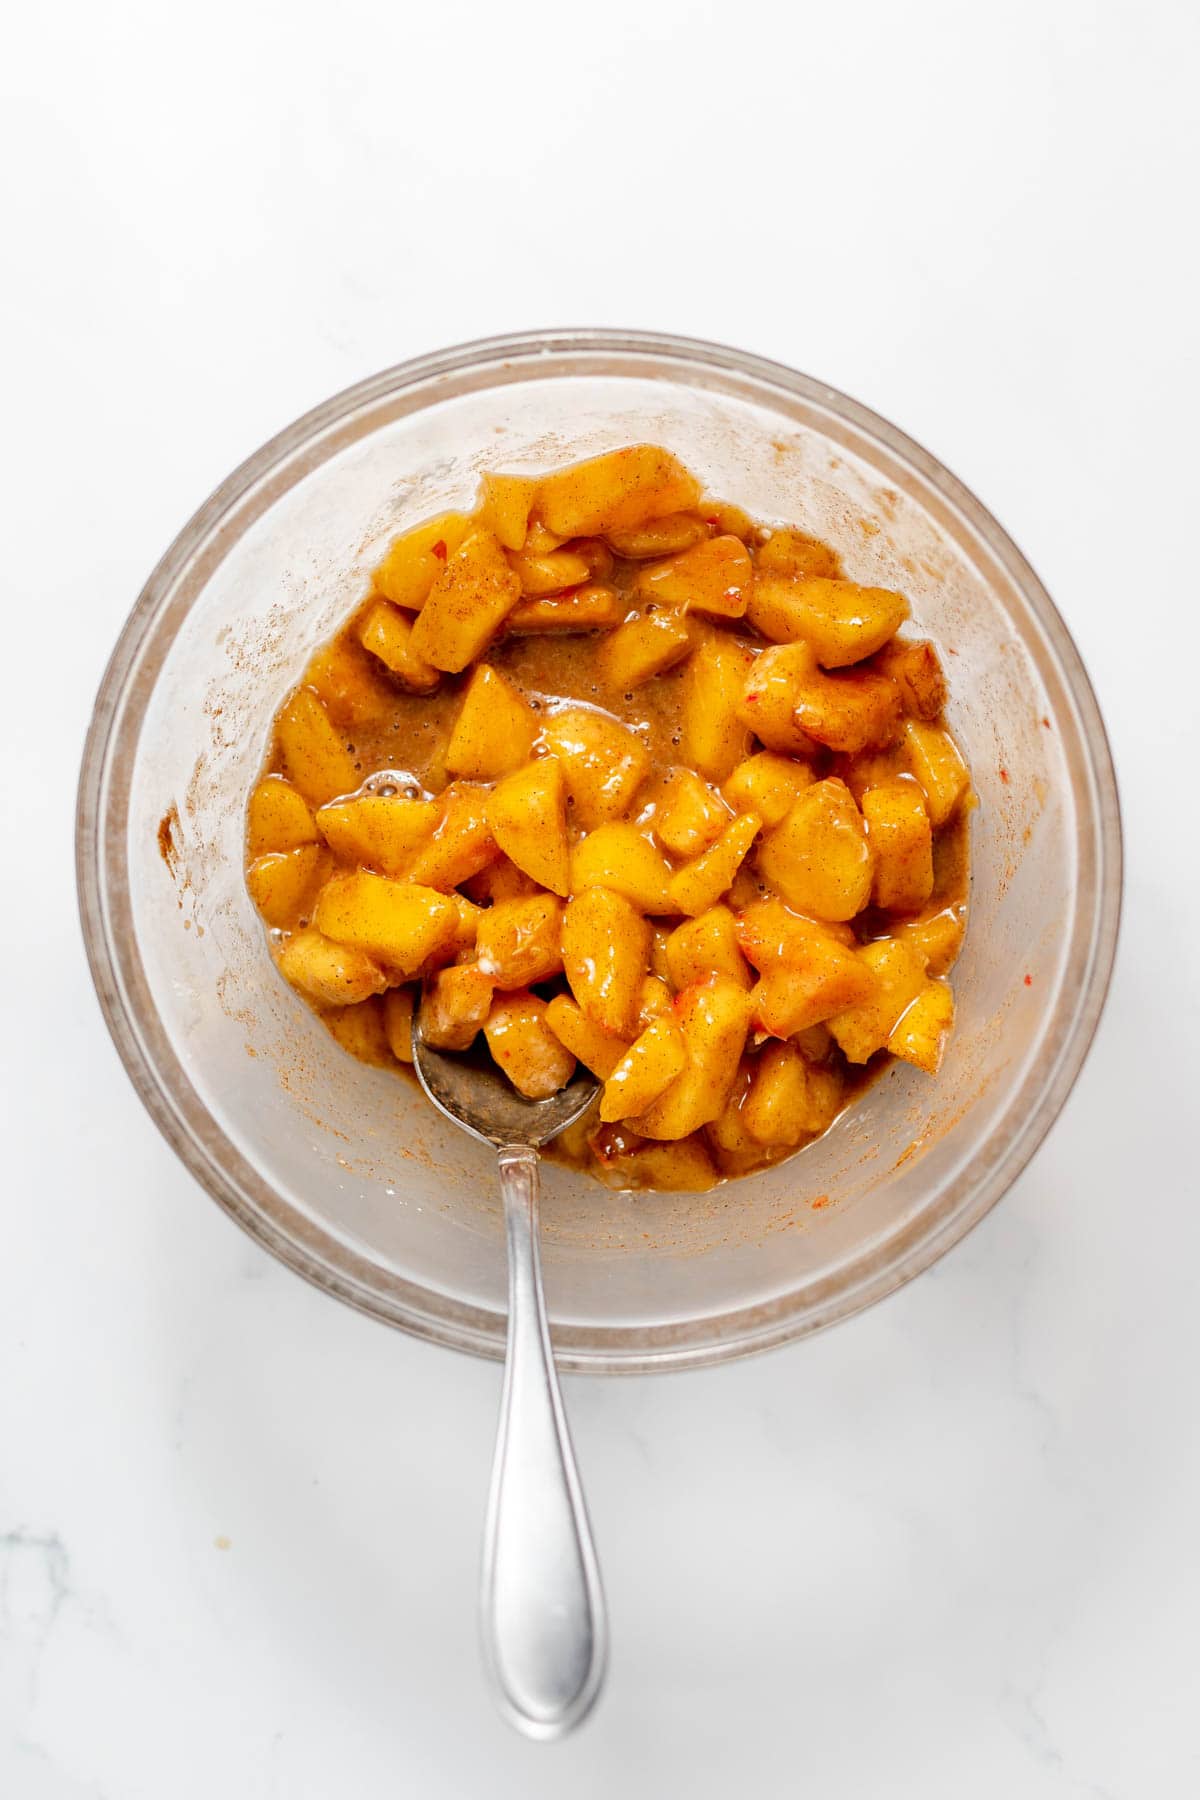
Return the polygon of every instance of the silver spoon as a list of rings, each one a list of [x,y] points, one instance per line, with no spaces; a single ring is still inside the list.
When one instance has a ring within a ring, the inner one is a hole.
[[[497,1149],[508,1251],[508,1323],[506,1365],[485,1535],[481,1612],[485,1657],[506,1717],[528,1736],[545,1740],[561,1737],[584,1718],[597,1696],[606,1669],[607,1637],[604,1599],[587,1513],[572,1450],[550,1343],[538,1244],[539,1148],[583,1113],[596,1092],[597,1081],[581,1068],[567,1087],[548,1100],[532,1101],[519,1096],[498,1069],[431,1049],[421,1035],[418,1012],[413,1025],[414,1067],[424,1091],[441,1113]]]

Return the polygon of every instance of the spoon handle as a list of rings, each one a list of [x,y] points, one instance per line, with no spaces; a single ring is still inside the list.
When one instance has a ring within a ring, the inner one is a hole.
[[[506,1366],[486,1530],[482,1598],[484,1651],[507,1717],[528,1736],[547,1740],[565,1734],[586,1715],[604,1678],[607,1644],[604,1600],[589,1524],[558,1385],[545,1308],[538,1243],[539,1169],[537,1151],[514,1145],[498,1152],[508,1251],[508,1329]]]

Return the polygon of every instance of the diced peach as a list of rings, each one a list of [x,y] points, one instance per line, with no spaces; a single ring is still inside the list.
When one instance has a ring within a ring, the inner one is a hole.
[[[562,902],[552,894],[542,894],[498,902],[480,914],[476,936],[476,955],[479,966],[499,988],[506,990],[535,985],[561,972],[563,966],[561,948]]]
[[[861,808],[875,860],[873,898],[875,905],[889,911],[916,912],[929,900],[933,885],[932,832],[923,793],[913,777],[899,777],[893,781],[870,788],[864,795]]]
[[[289,927],[309,912],[317,890],[329,869],[329,858],[321,845],[308,844],[289,851],[262,856],[251,864],[246,879],[252,900],[267,924],[276,928]]]
[[[761,1144],[776,1147],[791,1147],[826,1130],[838,1113],[844,1097],[843,1081],[835,1071],[811,1064],[792,1044],[776,1043],[767,1046],[756,1061],[749,1092],[742,1107],[742,1121],[748,1134]]]
[[[606,534],[611,547],[618,555],[631,560],[642,560],[670,555],[687,549],[710,535],[710,530],[705,521],[693,513],[676,513],[658,518],[628,530],[611,530]]]
[[[395,795],[372,794],[320,808],[315,820],[332,851],[344,861],[365,865],[395,879],[407,873],[416,855],[432,836],[440,812],[436,803]]]
[[[487,802],[487,818],[497,845],[519,869],[543,887],[565,898],[570,887],[570,856],[566,820],[566,793],[561,762],[551,755],[535,761],[503,779],[492,792]]]
[[[547,1003],[525,990],[496,996],[484,1027],[489,1050],[496,1063],[518,1091],[528,1098],[538,1100],[551,1097],[569,1082],[575,1070],[575,1058],[565,1047],[547,1023]]]
[[[422,1038],[434,1049],[461,1052],[469,1048],[488,1019],[492,1004],[495,982],[476,964],[457,964],[439,971],[425,982],[419,1009],[419,1027]]]
[[[691,508],[699,496],[698,484],[679,460],[657,445],[634,445],[575,464],[543,478],[536,487],[535,510],[539,519],[553,533],[561,537],[601,535],[633,529],[659,517]]]
[[[792,529],[774,528],[765,542],[758,548],[755,559],[756,571],[788,577],[836,577],[840,571],[837,554],[827,546]]]
[[[729,811],[723,802],[695,772],[686,768],[673,769],[655,809],[654,832],[666,849],[676,856],[694,857],[706,849],[729,823]]]
[[[438,823],[432,835],[418,851],[408,871],[412,881],[431,887],[448,890],[457,886],[493,861],[497,854],[497,843],[489,823],[488,814],[492,796],[485,787],[465,782],[454,782],[440,795]]]
[[[533,499],[534,483],[526,478],[504,473],[486,473],[482,476],[480,501],[476,516],[479,523],[491,531],[506,550],[521,551],[527,539],[529,513]]]
[[[592,1021],[572,997],[558,994],[547,1003],[546,1022],[569,1052],[602,1080],[606,1080],[625,1054],[629,1046],[629,1039],[606,1031]]]
[[[495,861],[462,884],[465,893],[481,907],[504,901],[525,897],[542,892],[541,885],[520,869],[505,854],[500,854]]]
[[[748,619],[765,636],[779,643],[805,641],[811,646],[819,663],[826,668],[842,668],[871,655],[886,644],[910,613],[906,598],[890,590],[864,586],[845,580],[825,578],[792,579],[759,573],[750,600]]]
[[[900,939],[884,939],[866,945],[857,955],[874,977],[872,992],[865,1000],[837,1014],[828,1021],[830,1030],[849,1062],[862,1064],[883,1047],[926,982],[924,959],[914,946]]]
[[[777,967],[761,975],[751,991],[752,1015],[756,1029],[772,1037],[784,1039],[797,1035],[796,1021],[810,1019],[814,1011],[832,1018],[847,992],[860,999],[869,984],[864,981],[848,981],[843,985],[835,984],[832,978],[821,980],[819,971],[808,981],[801,972],[788,967]],[[843,952],[847,956],[853,958],[853,952]]]
[[[886,1046],[892,1054],[911,1063],[931,1075],[937,1074],[954,1021],[955,1005],[953,993],[949,983],[943,980],[927,980],[889,1035]]]
[[[482,781],[496,781],[529,761],[539,728],[535,713],[524,698],[504,676],[487,664],[477,666],[470,677],[445,755],[447,773]]]
[[[575,705],[556,712],[545,721],[544,738],[547,748],[561,763],[564,782],[573,804],[576,823],[587,829],[624,816],[649,769],[649,754],[634,733],[609,716]]]
[[[566,593],[521,600],[505,621],[507,631],[513,635],[568,634],[610,629],[619,625],[626,609],[624,601],[615,588],[599,582],[588,582]]]
[[[300,793],[281,776],[269,775],[259,782],[251,794],[247,818],[247,851],[251,858],[287,851],[318,841],[320,835],[311,809]]]
[[[722,786],[721,792],[726,801],[739,813],[756,812],[768,828],[779,824],[799,795],[813,783],[814,775],[811,766],[792,757],[768,750],[759,752],[738,764]]]
[[[870,898],[873,873],[873,856],[861,814],[844,782],[831,778],[808,787],[778,826],[766,834],[758,854],[760,872],[794,910],[825,921],[849,920],[862,910]]]
[[[951,904],[904,922],[897,927],[895,935],[908,942],[926,959],[927,972],[930,977],[940,977],[948,972],[956,960],[962,945],[966,920],[965,905]]]
[[[734,818],[707,851],[675,872],[668,887],[671,899],[684,913],[695,916],[708,910],[727,892],[762,825],[757,814],[747,813]]]
[[[936,831],[949,820],[970,786],[968,769],[954,741],[945,729],[910,717],[904,723],[904,734],[913,773],[925,794],[931,824]]]
[[[600,1101],[600,1119],[610,1122],[640,1114],[658,1099],[682,1071],[687,1060],[682,1030],[673,1016],[664,1014],[653,1021],[637,1038],[607,1079]]]
[[[607,687],[623,692],[635,689],[680,662],[691,649],[692,634],[685,614],[673,611],[656,611],[636,614],[620,623],[599,649],[596,668]]]
[[[738,871],[726,897],[726,903],[736,914],[762,897],[766,890],[765,885],[757,871],[748,861],[744,861]]]
[[[757,543],[761,534],[758,525],[744,508],[732,503],[705,496],[699,504],[699,513],[704,523],[715,533],[735,536],[748,545]]]
[[[607,1031],[631,1040],[636,1031],[641,983],[648,970],[650,930],[643,916],[627,898],[604,887],[590,887],[572,897],[567,906],[562,929],[562,953],[567,980],[573,995],[590,1019]]]
[[[650,946],[650,969],[652,974],[665,981],[670,978],[666,958],[666,945],[671,934],[671,928],[659,923],[652,923],[652,930]]]
[[[459,912],[453,899],[429,887],[391,880],[367,871],[333,875],[321,890],[316,903],[314,922],[320,931],[340,943],[354,945],[379,958],[402,978],[412,977],[428,963],[454,954],[460,925]]]
[[[528,522],[526,542],[523,548],[531,555],[547,554],[559,548],[566,541],[564,537],[551,533],[541,521],[531,514]]]
[[[606,581],[612,574],[615,567],[615,556],[607,543],[601,536],[575,538],[569,545],[570,550],[587,564],[593,581]]]
[[[796,704],[799,684],[810,677],[816,666],[810,649],[806,644],[773,646],[761,652],[748,669],[736,707],[738,720],[773,751],[784,756],[809,756],[818,748],[797,719]]]
[[[401,1062],[413,1063],[412,1037],[412,1024],[417,992],[412,986],[392,987],[383,997],[382,1008],[385,1032],[392,1055]]]
[[[744,989],[734,982],[719,976],[685,989],[676,999],[675,1015],[681,1029],[687,1054],[686,1066],[658,1100],[632,1122],[634,1130],[647,1137],[672,1140],[684,1137],[718,1116],[736,1079],[750,1017],[750,1000]]]
[[[603,1154],[596,1148],[601,1178],[608,1186],[623,1190],[651,1189],[670,1192],[705,1192],[713,1186],[718,1177],[711,1158],[700,1136],[689,1136],[677,1142],[659,1142],[625,1139],[611,1153]]]
[[[375,997],[355,1004],[331,1008],[322,1015],[324,1023],[331,1034],[347,1052],[362,1062],[379,1066],[391,1066],[393,1061],[385,1025],[381,1001]]]
[[[807,966],[815,954],[823,954],[828,943],[852,950],[857,942],[851,928],[800,915],[775,896],[757,899],[736,916],[738,942],[744,954],[756,969],[766,972],[777,965]]]
[[[732,536],[719,536],[699,542],[669,559],[640,568],[635,583],[636,591],[659,604],[723,618],[738,619],[745,614],[753,582],[753,572],[749,554],[740,540]]]
[[[899,692],[893,682],[867,668],[828,673],[819,668],[810,644],[799,642],[771,648],[761,653],[746,682],[738,714],[770,748],[787,753],[805,754],[815,740],[831,749],[852,754],[893,741],[899,717]]]
[[[861,809],[863,795],[868,789],[894,780],[901,775],[911,774],[907,748],[902,738],[886,748],[838,758],[835,771],[846,783]]]
[[[333,941],[314,928],[310,927],[291,934],[280,948],[276,960],[280,971],[291,984],[322,1004],[339,1006],[358,1003],[372,995],[382,993],[388,984],[388,976],[366,952],[358,948]]]
[[[643,977],[639,993],[638,1029],[645,1029],[655,1017],[672,1010],[673,1000],[672,990],[667,981],[653,974]]]
[[[912,640],[896,637],[879,652],[874,661],[877,670],[897,683],[904,712],[927,722],[935,720],[943,710],[947,697],[946,679],[936,647],[930,640]]]
[[[538,597],[560,594],[566,589],[574,588],[588,581],[592,573],[589,561],[566,547],[540,556],[524,554],[509,554],[509,563],[520,581],[523,595],[530,597]]]
[[[721,1112],[704,1127],[704,1135],[710,1145],[722,1174],[728,1177],[739,1176],[774,1161],[779,1153],[759,1143],[745,1128],[743,1112],[755,1064],[753,1059],[743,1058],[737,1077]]]
[[[493,533],[477,529],[452,553],[433,585],[412,632],[411,651],[438,669],[456,673],[480,655],[521,597],[520,583]]]
[[[362,776],[318,696],[309,688],[299,688],[278,716],[277,738],[288,777],[311,807],[320,807],[338,796],[352,792],[361,784]]]
[[[866,999],[873,989],[872,977],[855,952],[811,919],[799,917],[773,898],[750,905],[736,921],[736,936],[742,952],[761,974],[751,996],[754,1020],[763,1031],[780,1038],[789,1038]]]
[[[374,602],[366,612],[359,627],[359,637],[364,650],[380,660],[407,690],[419,693],[430,692],[440,684],[441,672],[412,649],[413,618],[388,600],[381,599]]]
[[[464,951],[474,949],[477,937],[479,924],[484,915],[484,908],[476,905],[462,893],[452,893],[451,897],[455,904],[458,915],[458,928],[455,941],[455,951],[461,961]]]
[[[680,910],[671,895],[672,870],[666,860],[644,833],[632,824],[613,822],[601,825],[586,835],[575,847],[572,858],[572,888],[577,893],[589,887],[604,887],[623,895],[644,913],[671,914]]]
[[[863,667],[826,673],[818,669],[796,690],[796,720],[811,738],[833,750],[852,754],[893,742],[899,718],[899,696],[895,684]]]
[[[446,562],[458,549],[472,528],[473,520],[454,512],[440,515],[395,538],[374,573],[375,586],[385,598],[410,611],[419,610],[424,604],[434,582],[444,569]]]
[[[681,712],[682,759],[707,780],[723,782],[749,748],[748,730],[739,714],[739,706],[753,659],[749,651],[732,639],[714,634],[694,649],[686,665],[682,683]]]
[[[747,990],[752,982],[750,970],[738,944],[738,925],[730,908],[717,904],[696,917],[687,920],[672,932],[666,943],[666,957],[670,981],[678,992],[715,974],[725,977]]]
[[[304,674],[302,683],[317,693],[335,724],[350,729],[378,724],[392,715],[395,704],[394,695],[379,674],[377,664],[357,641],[340,635],[313,654]]]

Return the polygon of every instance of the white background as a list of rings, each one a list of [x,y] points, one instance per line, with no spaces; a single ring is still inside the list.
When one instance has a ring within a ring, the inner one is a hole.
[[[1171,1800],[1198,1792],[1200,1209],[1193,1132],[1197,1073],[1196,661],[1197,9],[1186,0],[784,5],[525,4],[67,4],[14,10],[0,68],[0,581],[2,585],[4,1234],[0,1251],[0,1792],[9,1800],[384,1800],[385,1796],[801,1795],[927,1800]],[[529,1747],[492,1718],[475,1651],[476,1554],[500,1371],[390,1334],[310,1290],[242,1238],[177,1165],[140,1110],[103,1031],[77,939],[70,834],[77,756],[102,665],[145,573],[189,514],[235,463],[303,409],[374,369],[460,339],[538,324],[638,324],[738,343],[828,379],[899,422],[979,492],[1035,562],[1082,646],[1111,729],[1125,804],[1128,874],[1123,944],[1107,1016],[1075,1094],[1045,1149],[992,1217],[939,1267],[875,1311],[795,1349],[708,1374],[567,1385],[616,1631],[611,1683],[592,1722],[569,1744]]]

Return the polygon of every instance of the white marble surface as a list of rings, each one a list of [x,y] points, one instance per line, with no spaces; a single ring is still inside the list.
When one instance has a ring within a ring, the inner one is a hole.
[[[383,1796],[739,1794],[937,1800],[1181,1800],[1198,1792],[1198,1189],[1194,1141],[1200,868],[1195,830],[1196,501],[1195,8],[1109,4],[742,6],[473,7],[84,5],[72,0],[12,17],[0,81],[3,694],[5,1232],[0,1264],[0,1792],[9,1800],[383,1800]],[[1126,802],[1129,881],[1118,977],[1094,1053],[1051,1141],[991,1219],[932,1273],[868,1315],[795,1349],[704,1375],[568,1386],[616,1630],[611,1684],[592,1723],[567,1745],[528,1747],[491,1717],[475,1652],[475,1562],[499,1371],[391,1335],[311,1291],[240,1236],[178,1166],[143,1114],[105,1037],[77,941],[70,842],[74,772],[89,705],[109,647],[147,569],[195,505],[261,439],[323,395],[405,355],[493,330],[567,322],[655,325],[741,343],[825,376],[904,424],[983,495],[1033,558],[1077,635],[1108,713]]]

